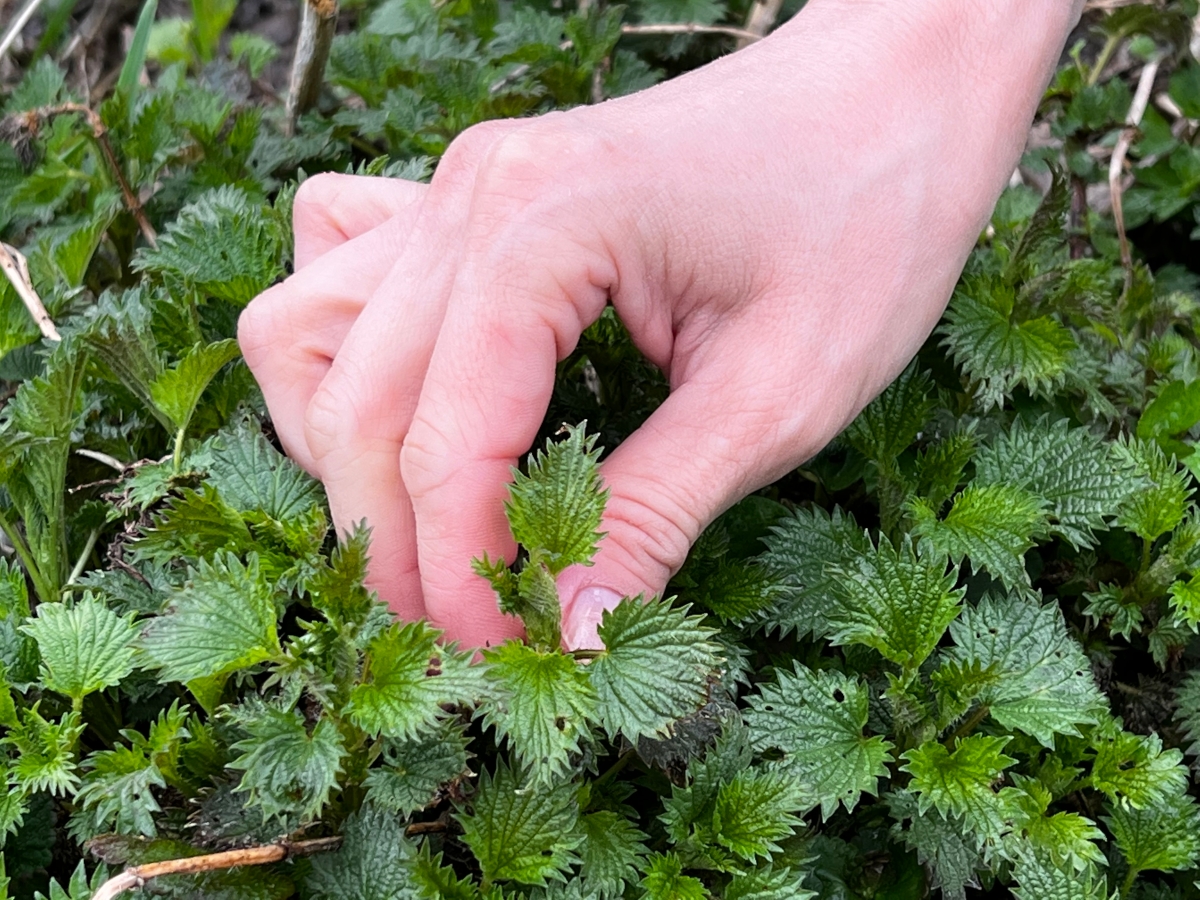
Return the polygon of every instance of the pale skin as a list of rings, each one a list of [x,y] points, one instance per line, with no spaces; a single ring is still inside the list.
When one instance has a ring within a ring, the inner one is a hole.
[[[610,497],[595,565],[570,569],[559,576],[567,647],[594,647],[600,614],[624,596],[661,593],[703,528],[732,503],[812,457],[905,367],[934,326],[987,216],[1019,157],[1028,125],[1081,3],[1058,0],[815,0],[767,39],[680,78],[629,97],[538,118],[480,124],[453,141],[429,185],[328,174],[308,179],[295,197],[295,274],[254,301],[241,318],[239,337],[285,449],[325,485],[339,533],[365,519],[373,529],[369,583],[402,618],[427,617],[451,638],[477,648],[520,634],[520,622],[500,614],[487,584],[470,570],[473,556],[514,556],[502,505],[512,466],[530,449],[550,399],[555,367],[610,301],[641,351],[670,378],[671,397],[602,464]]]

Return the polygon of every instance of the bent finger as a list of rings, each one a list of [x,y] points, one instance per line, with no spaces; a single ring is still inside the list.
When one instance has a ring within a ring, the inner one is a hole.
[[[401,179],[376,176],[358,176],[334,173],[321,173],[310,177],[300,184],[293,201],[294,265],[296,271],[301,270],[329,251],[374,229],[392,217],[407,212],[420,201],[429,186]]]

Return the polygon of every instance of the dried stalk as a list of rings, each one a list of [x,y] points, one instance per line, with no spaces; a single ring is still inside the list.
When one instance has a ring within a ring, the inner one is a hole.
[[[775,24],[782,7],[783,0],[755,0],[747,17],[745,30],[754,34],[760,38],[765,36]],[[737,48],[741,49],[754,41],[744,38],[738,40]]]
[[[16,17],[0,42],[0,59],[5,55],[44,0],[28,0],[25,6]]]
[[[671,35],[704,34],[723,35],[737,38],[751,43],[760,40],[763,36],[746,29],[731,26],[711,25],[703,25],[696,23],[666,23],[664,24],[636,24],[622,25],[621,30],[622,35]]]
[[[43,337],[53,341],[61,341],[61,337],[49,314],[32,284],[26,259],[19,251],[6,244],[0,243],[0,267],[38,326]]]
[[[1126,126],[1119,135],[1110,160],[1108,175],[1112,209],[1118,234],[1122,263],[1128,272],[1132,269],[1132,259],[1123,214],[1121,181],[1127,152],[1138,132],[1138,128],[1150,99],[1153,84],[1160,64],[1155,59],[1144,66],[1125,122]]]
[[[106,881],[93,895],[92,900],[113,900],[125,891],[141,887],[154,878],[176,874],[192,874],[236,867],[268,864],[296,857],[334,850],[341,845],[342,837],[327,837],[293,843],[284,841],[268,845],[199,856],[150,863],[130,868]]]
[[[338,9],[337,0],[303,0],[299,34],[290,77],[286,109],[286,129],[288,134],[294,133],[298,117],[316,104],[324,78],[324,73],[336,27]]]

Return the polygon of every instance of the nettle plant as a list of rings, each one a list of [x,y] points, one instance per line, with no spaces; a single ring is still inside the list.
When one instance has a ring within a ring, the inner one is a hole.
[[[1189,233],[1195,213],[1199,67],[1184,54],[1195,9],[1176,3],[1099,14],[1099,46],[1075,45],[1047,95],[1042,121],[1058,145],[1026,155],[1066,163],[1043,192],[1019,186],[1004,193],[937,331],[906,371],[820,457],[729,510],[703,534],[663,598],[629,598],[603,618],[600,650],[563,652],[555,575],[595,554],[605,499],[600,458],[650,414],[667,389],[608,310],[562,364],[541,448],[515,476],[506,507],[519,558],[475,561],[504,612],[522,618],[528,638],[474,654],[444,643],[426,623],[399,623],[363,587],[370,531],[335,536],[320,487],[278,451],[262,400],[232,341],[239,310],[289,270],[291,202],[303,171],[334,169],[422,179],[453,135],[482,118],[529,113],[635,89],[707,56],[695,35],[617,47],[623,15],[642,21],[740,22],[745,10],[716,4],[645,2],[630,10],[388,0],[335,39],[323,99],[289,134],[255,84],[273,50],[251,34],[221,40],[229,5],[196,3],[192,20],[141,20],[112,95],[90,110],[47,56],[33,63],[4,103],[0,148],[0,226],[49,312],[39,328],[10,279],[0,280],[0,531],[0,847],[0,895],[85,899],[122,866],[166,866],[143,893],[232,898],[640,898],[652,900],[961,897],[975,890],[1057,900],[1194,896],[1200,822],[1187,755],[1200,754],[1200,517],[1196,504],[1200,281],[1156,244],[1153,264],[1123,257],[1121,230],[1079,200],[1106,173],[1092,155],[1124,139],[1133,167],[1123,221],[1131,236]],[[1126,132],[1134,77],[1155,64],[1167,102],[1146,108],[1141,132]],[[168,874],[184,858],[194,874]]]

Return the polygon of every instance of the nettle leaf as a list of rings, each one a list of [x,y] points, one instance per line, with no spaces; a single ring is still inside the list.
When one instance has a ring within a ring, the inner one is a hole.
[[[744,716],[755,752],[773,751],[784,755],[775,765],[797,783],[805,798],[805,807],[820,804],[823,818],[827,820],[841,803],[848,812],[853,810],[864,792],[876,795],[878,779],[886,776],[893,745],[881,737],[862,734],[868,719],[869,694],[865,686],[850,676],[830,670],[814,672],[796,663],[794,673],[778,670],[776,684],[763,684],[758,695],[750,695]]]
[[[769,549],[759,557],[762,566],[781,584],[782,596],[760,616],[769,629],[778,629],[784,636],[794,630],[800,638],[810,632],[819,640],[832,632],[828,617],[836,582],[830,567],[850,565],[858,556],[872,552],[874,548],[867,533],[856,524],[852,516],[835,507],[831,513],[816,507],[809,509],[799,509],[773,526],[764,541]]]
[[[706,900],[708,895],[702,882],[694,877],[683,875],[683,866],[678,856],[673,853],[652,855],[647,862],[645,873],[640,885],[644,892],[644,900]]]
[[[463,839],[478,861],[485,879],[544,886],[548,880],[565,881],[567,870],[580,861],[575,851],[581,839],[575,826],[578,814],[574,788],[569,782],[534,790],[523,784],[514,771],[501,761],[493,774],[485,772],[481,775],[477,792],[472,799],[473,814],[459,813],[458,819],[463,828]]]
[[[945,556],[926,552],[917,553],[907,535],[898,548],[881,535],[878,546],[845,564],[830,567],[837,603],[830,612],[833,644],[857,643],[872,647],[887,659],[909,670],[915,670],[935,648],[949,624],[960,612],[963,589],[955,589],[956,572],[948,569]]]
[[[441,704],[455,705],[474,701],[482,693],[482,669],[470,666],[470,654],[437,644],[440,633],[423,622],[393,623],[369,643],[362,682],[354,686],[346,710],[351,720],[369,734],[402,740],[416,739],[433,731],[446,716]]]
[[[1011,892],[1019,900],[1112,900],[1105,880],[1093,865],[1080,872],[1072,866],[1058,863],[1046,854],[1032,847],[1023,847],[1013,861],[1013,877],[1015,881]]]
[[[1094,681],[1090,663],[1079,644],[1069,636],[1058,604],[1041,605],[1029,598],[986,596],[974,607],[966,607],[961,618],[949,626],[955,645],[944,652],[947,659],[964,666],[972,662],[992,671],[995,677],[978,693],[978,702],[988,707],[991,717],[1001,725],[1026,732],[1048,747],[1053,748],[1055,734],[1079,735],[1078,725],[1096,724],[1106,704]]]
[[[42,718],[36,705],[21,713],[20,724],[10,729],[0,742],[15,749],[17,754],[9,769],[10,780],[21,792],[30,793],[45,791],[54,796],[69,796],[75,792],[80,782],[75,750],[84,726],[79,712],[71,712],[54,721]]]
[[[366,620],[373,605],[372,596],[363,585],[369,559],[370,530],[364,527],[357,527],[338,544],[331,555],[328,564],[320,568],[305,585],[314,606],[335,624],[351,623],[358,625]]]
[[[914,532],[932,553],[946,554],[958,565],[965,556],[976,570],[983,569],[1010,588],[1031,584],[1023,561],[1025,552],[1034,545],[1034,539],[1045,534],[1047,503],[1023,488],[1008,484],[981,485],[973,483],[956,497],[945,518],[938,520],[936,510],[918,498],[906,507],[914,519]]]
[[[660,817],[672,842],[704,854],[711,854],[716,837],[713,827],[713,818],[719,791],[740,773],[749,770],[753,756],[749,731],[739,723],[730,724],[719,736],[716,742],[701,759],[693,760],[688,767],[688,782],[683,785],[672,784],[670,797],[663,800],[664,812]],[[716,865],[710,858],[709,865]]]
[[[596,435],[587,436],[584,422],[578,426],[566,426],[567,438],[558,442],[548,441],[544,450],[530,456],[527,475],[514,469],[514,482],[509,488],[510,497],[504,505],[514,539],[529,551],[542,551],[542,558],[551,574],[556,575],[570,565],[589,563],[603,534],[598,531],[608,494],[602,487],[597,463],[602,450],[595,448]]]
[[[933,405],[930,395],[932,384],[928,373],[918,369],[914,361],[886,390],[865,407],[842,434],[841,438],[869,459],[883,466],[889,466],[917,437],[929,418]]]
[[[211,381],[225,365],[241,355],[236,340],[228,339],[205,345],[197,342],[176,365],[160,373],[149,386],[149,393],[154,405],[168,417],[176,430],[186,429],[203,393]]]
[[[631,742],[642,736],[665,736],[675,721],[697,710],[707,701],[709,680],[720,663],[717,646],[710,640],[716,631],[701,624],[701,616],[687,616],[688,607],[673,607],[668,600],[654,599],[645,602],[639,598],[626,598],[613,610],[604,612],[598,631],[605,648],[589,665],[588,674],[596,695],[599,718],[610,738],[622,733]]]
[[[923,813],[932,807],[944,816],[955,815],[962,817],[969,829],[981,835],[997,834],[1003,823],[1002,800],[993,789],[993,785],[1016,760],[1002,752],[1010,739],[976,734],[957,741],[953,752],[937,741],[931,741],[901,755],[907,764],[900,768],[913,776],[909,787],[917,796],[919,812]]]
[[[468,771],[467,738],[460,727],[448,723],[418,740],[388,741],[384,746],[381,765],[371,768],[363,782],[370,803],[389,812],[406,815],[422,810],[432,803],[443,786],[464,776]]]
[[[932,510],[940,511],[945,501],[955,494],[963,479],[966,467],[976,452],[976,438],[971,428],[963,427],[937,443],[923,450],[918,454],[915,466],[916,492]]]
[[[135,652],[133,642],[139,630],[130,617],[120,617],[88,591],[73,607],[62,603],[43,603],[38,606],[36,617],[28,620],[22,630],[37,642],[41,658],[41,681],[46,688],[68,696],[77,703],[89,694],[117,684],[132,671]]]
[[[179,557],[204,559],[222,550],[240,554],[255,546],[254,538],[242,516],[224,501],[211,485],[205,484],[200,491],[187,490],[170,501],[167,508],[153,517],[151,527],[145,530],[133,547],[137,559],[164,564]]]
[[[216,438],[208,468],[208,481],[232,507],[242,512],[259,511],[278,521],[285,521],[303,515],[322,502],[323,495],[319,483],[305,472],[292,460],[284,456],[270,444],[255,421],[243,418],[234,427],[223,430]]]
[[[277,219],[267,214],[262,204],[252,201],[246,192],[237,187],[227,185],[206,192],[182,209],[179,215],[159,237],[157,248],[142,248],[135,257],[134,268],[138,271],[159,275],[172,287],[189,290],[244,306],[284,274],[280,262],[283,240]]]
[[[1014,774],[1013,780],[1019,789],[1013,793],[1011,807],[1012,835],[1061,864],[1067,864],[1082,872],[1092,865],[1104,865],[1107,861],[1097,842],[1106,838],[1092,820],[1073,812],[1059,812],[1047,815],[1053,796],[1047,788],[1035,779]]]
[[[731,881],[722,894],[723,900],[809,900],[817,896],[816,892],[804,888],[805,875],[784,867],[776,869],[769,863],[757,869],[734,872]]]
[[[1190,742],[1185,751],[1190,755],[1200,755],[1200,670],[1193,670],[1185,674],[1176,692],[1174,718],[1181,730],[1186,741]]]
[[[1147,441],[1157,441],[1167,452],[1176,443],[1173,438],[1186,432],[1200,421],[1200,382],[1175,380],[1166,384],[1146,406],[1137,423],[1136,434],[1139,439]]]
[[[149,619],[142,634],[141,645],[162,681],[187,681],[220,675],[277,657],[281,654],[276,628],[276,609],[271,589],[259,570],[257,557],[252,554],[245,566],[231,553],[218,553],[209,561],[201,560],[197,568],[191,571],[188,583],[173,596],[166,614]]]
[[[1075,339],[1067,328],[1049,315],[1023,319],[1013,316],[1017,289],[996,279],[976,278],[967,280],[957,288],[940,329],[944,343],[965,375],[978,385],[975,390],[976,399],[985,410],[1002,403],[1016,387],[1023,387],[1035,396],[1048,396],[1064,383],[1076,346]]]
[[[578,851],[581,860],[580,877],[585,890],[601,900],[616,900],[622,896],[627,885],[636,884],[639,879],[639,871],[647,854],[644,842],[648,838],[628,818],[613,811],[601,810],[580,817],[577,828],[582,836]]]
[[[784,771],[758,771],[747,769],[739,773],[718,791],[712,816],[712,828],[718,843],[740,858],[752,862],[759,856],[767,858],[781,849],[776,842],[790,836],[802,821],[793,813],[804,805],[805,799],[797,783]]]
[[[300,713],[260,703],[252,703],[235,710],[235,719],[250,736],[231,745],[232,751],[242,754],[228,764],[228,768],[243,772],[237,790],[249,794],[248,801],[259,806],[265,819],[293,816],[308,820],[317,818],[338,783],[346,750],[337,726],[330,720],[323,718],[309,731]]]
[[[1200,625],[1200,573],[1185,581],[1176,581],[1169,587],[1169,602],[1175,617],[1196,632]]]
[[[1110,635],[1120,635],[1128,641],[1134,632],[1140,632],[1144,619],[1144,612],[1139,602],[1134,598],[1127,599],[1125,589],[1115,584],[1101,584],[1096,592],[1085,592],[1084,597],[1087,602],[1082,612],[1096,623],[1106,619]]]
[[[1184,793],[1161,798],[1158,802],[1138,810],[1118,804],[1110,807],[1110,816],[1102,817],[1130,868],[1137,872],[1152,870],[1168,871],[1193,867],[1200,858],[1200,809],[1193,798]]]
[[[487,677],[493,688],[491,702],[481,707],[479,713],[487,726],[495,728],[498,736],[507,740],[515,757],[529,773],[530,786],[536,789],[552,783],[569,770],[572,754],[580,753],[581,743],[591,738],[591,724],[597,720],[596,697],[586,670],[572,658],[558,651],[543,652],[515,640],[483,653],[488,664]]]
[[[1164,802],[1169,798],[1183,793],[1188,782],[1188,769],[1181,764],[1183,753],[1176,749],[1163,749],[1161,739],[1156,735],[1138,735],[1120,730],[1118,724],[1106,723],[1096,729],[1091,741],[1096,753],[1092,766],[1091,784],[1118,804],[1135,808],[1145,808]]]
[[[916,796],[907,791],[890,793],[886,798],[891,815],[896,822],[892,830],[893,836],[904,841],[906,846],[917,853],[918,859],[932,874],[931,887],[940,888],[945,900],[966,900],[965,887],[978,885],[977,872],[984,864],[978,841],[965,826],[962,817],[953,815],[944,816],[934,811],[920,812]],[[907,826],[902,824],[909,819]]]
[[[403,827],[396,816],[367,803],[348,818],[342,830],[343,844],[336,852],[316,855],[312,859],[311,870],[304,882],[310,895],[325,900],[406,900],[418,896],[412,888],[410,872],[415,866],[416,856],[414,848],[405,836]]]
[[[85,760],[83,766],[87,771],[75,799],[87,814],[88,831],[85,837],[108,831],[152,837],[158,835],[153,815],[162,811],[153,793],[153,788],[166,788],[166,782],[162,773],[142,748],[119,746],[113,749],[97,751]]]
[[[1150,543],[1177,527],[1183,520],[1188,501],[1193,492],[1190,474],[1178,467],[1174,457],[1167,457],[1158,444],[1135,440],[1123,440],[1113,444],[1113,451],[1127,478],[1140,479],[1148,483],[1127,497],[1120,510],[1117,523]]]
[[[693,597],[699,605],[716,616],[724,623],[744,623],[761,612],[772,607],[785,592],[785,588],[772,573],[760,564],[722,559],[712,572],[701,578],[699,583],[688,592],[689,599]]]

